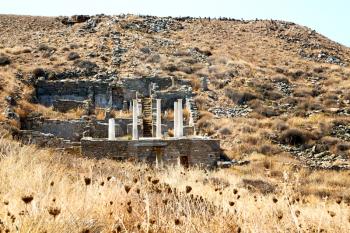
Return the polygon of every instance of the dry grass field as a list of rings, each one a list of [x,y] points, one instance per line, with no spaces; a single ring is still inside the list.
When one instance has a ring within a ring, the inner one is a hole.
[[[269,158],[256,155],[249,167],[207,171],[195,167],[188,170],[177,167],[156,170],[145,165],[107,160],[96,161],[60,154],[55,152],[22,145],[2,137],[0,141],[0,191],[0,232],[7,232],[350,232],[350,193],[349,172],[313,171],[307,169],[295,170],[289,161],[282,165]]]

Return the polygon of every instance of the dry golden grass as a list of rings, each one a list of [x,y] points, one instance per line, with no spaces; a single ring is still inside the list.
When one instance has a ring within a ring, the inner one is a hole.
[[[166,120],[171,121],[175,120],[174,119],[174,111],[172,110],[167,110],[166,117],[165,115],[166,119]]]
[[[206,171],[195,168],[187,170],[177,167],[169,167],[158,171],[145,165],[102,160],[98,161],[58,154],[47,150],[39,150],[31,146],[21,146],[15,142],[2,138],[0,142],[0,189],[0,206],[1,230],[13,232],[182,232],[335,232],[346,232],[350,231],[349,190],[349,179],[341,180],[349,175],[345,172],[314,172],[306,170],[296,171],[286,163],[282,165],[275,162],[262,162],[261,154],[252,159],[254,166],[214,171]],[[317,189],[318,193],[336,192],[341,195],[337,197],[332,195],[324,200],[308,189]],[[273,167],[282,174],[272,172]],[[265,175],[270,169],[269,176]],[[264,166],[258,165],[261,161]]]
[[[132,118],[132,112],[128,111],[124,111],[120,110],[119,111],[113,110],[111,113],[112,116],[116,118]]]
[[[105,118],[105,109],[99,108],[97,109],[95,109],[95,113],[97,121],[98,120],[104,120]]]
[[[38,104],[33,104],[29,102],[25,101],[20,101],[18,106],[15,110],[18,115],[22,118],[28,117],[27,116],[31,113],[40,113],[43,117],[51,119],[59,119],[63,120],[76,119],[82,118],[80,117],[84,115],[84,110],[80,108],[74,109],[71,110],[65,113],[54,111],[53,107],[46,107],[42,105]]]

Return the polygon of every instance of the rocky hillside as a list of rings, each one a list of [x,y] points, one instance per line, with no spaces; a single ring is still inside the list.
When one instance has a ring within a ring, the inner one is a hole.
[[[1,117],[2,124],[18,127],[22,118],[33,112],[58,117],[55,112],[34,103],[32,86],[36,79],[73,79],[86,78],[156,76],[190,80],[197,95],[195,99],[200,112],[198,124],[202,133],[220,139],[227,155],[232,158],[240,159],[253,153],[293,156],[304,164],[314,167],[341,169],[349,168],[350,138],[350,49],[330,40],[311,29],[290,22],[258,20],[248,21],[229,19],[160,18],[156,17],[127,15],[109,16],[40,17],[0,15],[0,107],[4,113]],[[202,84],[207,78],[209,87]]]

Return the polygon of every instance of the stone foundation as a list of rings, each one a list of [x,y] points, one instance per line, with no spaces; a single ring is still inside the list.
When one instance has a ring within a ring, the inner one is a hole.
[[[90,136],[94,138],[108,138],[108,123],[99,122],[95,122],[93,125],[93,129],[91,131]],[[115,124],[115,136],[117,137],[121,137],[126,135],[126,133],[123,129],[119,124]]]
[[[53,101],[53,106],[55,111],[66,112],[70,111],[71,110],[78,109],[78,108],[83,110],[85,115],[89,115],[92,111],[89,101],[85,101],[69,100],[60,99]]]
[[[129,159],[142,161],[155,164],[157,159],[159,164],[170,165],[175,165],[179,163],[185,166],[192,166],[196,165],[201,166],[215,166],[220,157],[220,144],[219,140],[199,138],[169,139],[161,140],[150,138],[151,139],[129,140],[116,140],[110,141],[103,139],[83,138],[81,141],[81,151],[82,155],[92,158],[109,158],[121,160],[125,160]]]
[[[83,120],[67,120],[69,121],[61,120],[55,120],[40,118],[35,118],[31,119],[27,119],[23,125],[22,124],[22,129],[26,130],[37,131],[46,134],[51,134],[59,138],[64,138],[65,140],[78,141],[82,138],[84,132],[88,122]]]
[[[36,131],[26,130],[21,130],[19,136],[19,138],[23,144],[34,144],[40,147],[44,147],[57,148],[64,149],[75,148],[80,147],[80,142],[71,142],[70,140],[66,140],[62,138],[59,138],[51,134],[47,134]]]

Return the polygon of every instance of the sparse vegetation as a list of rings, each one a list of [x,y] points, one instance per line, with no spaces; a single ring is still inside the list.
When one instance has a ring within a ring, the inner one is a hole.
[[[3,54],[0,54],[0,66],[2,66],[9,65],[11,62],[10,58],[7,56]]]
[[[302,145],[306,143],[309,139],[310,137],[309,133],[298,129],[288,129],[282,133],[280,140],[285,143],[293,145]]]
[[[225,88],[225,95],[231,99],[234,103],[241,105],[249,101],[257,98],[254,94],[247,92],[243,92],[235,90],[231,88]]]
[[[246,168],[230,170],[209,171],[206,176],[203,170],[194,168],[187,170],[180,168],[168,168],[164,170],[155,170],[145,165],[115,162],[107,160],[97,161],[61,155],[45,150],[38,150],[31,146],[23,146],[3,138],[0,139],[1,157],[0,163],[1,187],[0,198],[1,202],[0,215],[2,222],[0,226],[1,231],[38,232],[45,230],[50,232],[95,231],[141,231],[192,232],[193,227],[202,232],[250,232],[307,231],[321,228],[327,231],[347,232],[350,227],[350,221],[343,221],[349,217],[350,192],[347,188],[349,180],[343,179],[346,173],[326,172],[314,172],[307,170],[294,171],[290,165],[282,165],[271,160],[266,167],[264,160],[258,160]],[[265,176],[266,168],[274,175],[274,179]],[[277,171],[284,171],[284,175],[278,176]],[[261,218],[256,218],[257,210]],[[327,195],[329,199],[321,199]]]
[[[75,60],[80,58],[79,54],[75,52],[70,52],[67,57],[68,60],[71,61]]]
[[[100,17],[101,23],[95,32],[78,34],[83,24],[68,26],[55,18],[5,15],[0,15],[0,109],[3,114],[9,105],[6,97],[10,96],[16,99],[13,109],[20,119],[10,119],[0,113],[0,125],[19,129],[22,119],[32,114],[54,119],[76,119],[83,115],[81,108],[65,113],[58,112],[36,103],[33,86],[36,78],[44,77],[50,81],[52,72],[70,74],[77,78],[95,79],[95,75],[124,77],[145,76],[174,77],[178,79],[191,80],[200,117],[196,127],[197,132],[221,140],[222,148],[228,158],[250,163],[226,169],[206,170],[171,167],[160,170],[141,164],[103,160],[97,161],[23,145],[6,138],[0,140],[0,232],[350,232],[349,220],[350,186],[349,171],[306,169],[304,161],[285,148],[297,149],[297,154],[309,151],[307,155],[327,156],[337,158],[333,164],[343,164],[341,158],[350,158],[349,134],[350,88],[350,50],[305,27],[275,20],[232,21],[200,19],[176,21],[182,26],[182,30],[170,30],[163,33],[149,32],[120,26],[144,21],[139,16],[127,15],[116,20],[111,16]],[[345,65],[331,64],[317,58],[321,52],[335,53]],[[199,77],[209,77],[209,91],[201,91]],[[105,120],[105,109],[96,109],[95,115],[98,120]],[[111,112],[112,116],[130,117],[130,112]],[[224,113],[221,117],[212,113],[213,108],[220,108]],[[120,64],[114,64],[115,54],[121,52]],[[173,120],[173,113],[170,109],[164,119]],[[235,113],[231,116],[224,114],[227,109]],[[117,36],[122,42],[114,46]],[[107,38],[102,44],[100,38]],[[112,32],[120,32],[116,37]],[[308,56],[303,57],[301,50]],[[171,128],[168,133],[173,136]]]

